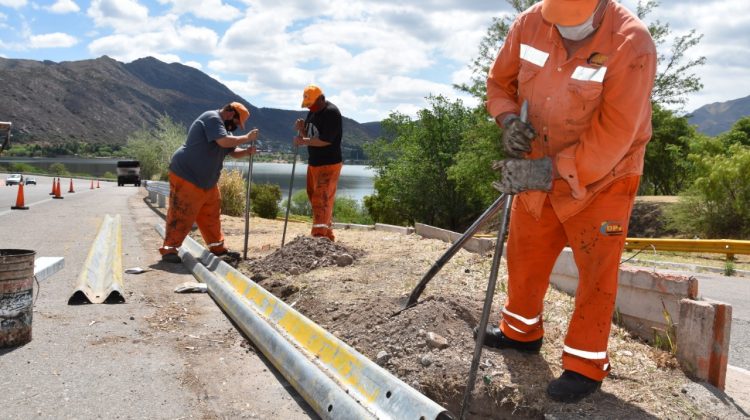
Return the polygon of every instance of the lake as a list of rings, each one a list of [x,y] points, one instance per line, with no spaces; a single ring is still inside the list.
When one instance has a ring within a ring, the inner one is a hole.
[[[96,176],[101,176],[108,172],[115,174],[118,159],[50,158],[33,158],[8,157],[0,159],[0,165],[5,166],[12,162],[27,163],[46,171],[53,163],[62,163],[70,171],[74,173],[86,173]],[[374,171],[369,167],[361,165],[348,165],[344,164],[338,184],[337,197],[347,196],[361,202],[364,196],[373,194]],[[271,183],[279,185],[282,191],[283,200],[287,198],[293,165],[289,163],[277,163],[259,162],[253,164],[253,184],[266,183]],[[295,166],[295,173],[293,185],[293,193],[306,188],[306,177],[307,165],[299,162]],[[246,175],[249,162],[243,162],[227,160],[224,166],[226,170],[240,170]]]

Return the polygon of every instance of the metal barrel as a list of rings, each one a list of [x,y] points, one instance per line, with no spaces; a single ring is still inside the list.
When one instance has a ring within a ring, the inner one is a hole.
[[[14,347],[23,345],[31,341],[32,333],[33,284],[35,251],[14,249],[0,249],[0,348]]]

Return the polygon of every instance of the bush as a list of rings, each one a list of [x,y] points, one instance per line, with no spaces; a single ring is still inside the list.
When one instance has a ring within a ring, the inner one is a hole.
[[[35,173],[42,172],[34,166],[27,163],[19,162],[14,162],[9,165],[11,172],[16,173]]]
[[[690,188],[682,194],[680,202],[674,206],[669,214],[670,225],[679,231],[692,237],[697,235],[703,238],[730,238],[745,239],[750,238],[750,185],[747,181],[750,177],[750,148],[738,143],[729,147],[726,155],[703,156],[698,162],[700,174]]]
[[[270,219],[276,219],[279,213],[279,202],[281,199],[281,191],[279,186],[275,184],[253,184],[251,191],[251,209],[260,217]]]
[[[311,204],[308,198],[306,190],[303,189],[298,191],[292,195],[291,201],[290,214],[312,217],[312,209]],[[285,210],[287,205],[287,200],[283,201],[282,206]]]
[[[235,170],[231,171],[223,170],[219,182],[219,187],[221,195],[221,209],[223,214],[231,216],[239,216],[244,215],[246,190],[245,183],[245,179],[240,171]]]
[[[64,164],[60,163],[53,163],[49,168],[48,170],[49,174],[57,176],[68,176],[70,173],[67,169]]]
[[[333,218],[335,222],[344,223],[367,224],[373,224],[373,221],[368,212],[353,198],[344,196],[345,197],[337,197],[334,203]]]

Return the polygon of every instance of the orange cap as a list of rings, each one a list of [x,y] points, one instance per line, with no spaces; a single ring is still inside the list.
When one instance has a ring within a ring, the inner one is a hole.
[[[594,12],[599,0],[543,0],[541,11],[543,18],[550,23],[565,26],[575,26],[584,23]]]
[[[303,95],[303,99],[301,107],[310,107],[322,94],[323,96],[323,91],[319,87],[315,85],[308,85],[304,90]]]
[[[239,114],[240,127],[244,130],[244,124],[247,119],[248,119],[250,114],[246,107],[242,104],[238,102],[233,102],[229,105]]]

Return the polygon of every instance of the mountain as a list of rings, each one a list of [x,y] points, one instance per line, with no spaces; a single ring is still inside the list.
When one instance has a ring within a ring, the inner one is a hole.
[[[692,112],[688,120],[692,124],[697,125],[698,131],[711,136],[717,135],[730,129],[737,120],[743,117],[750,116],[750,96],[725,102],[708,104],[701,107]]]
[[[269,148],[288,150],[294,135],[293,124],[296,119],[305,117],[307,110],[285,110],[269,108],[258,108],[247,102],[224,85],[197,69],[177,63],[168,64],[151,57],[139,59],[126,64],[105,56],[96,59],[56,63],[49,61],[38,61],[0,58],[0,120],[12,122],[15,142],[53,144],[69,142],[101,143],[122,145],[135,130],[153,128],[162,114],[187,127],[204,111],[218,108],[230,102],[236,101],[245,104],[251,113],[247,129],[257,127],[260,131],[260,140]],[[344,149],[354,155],[361,154],[361,145],[374,139],[373,132],[379,131],[370,122],[366,126],[344,116]]]

